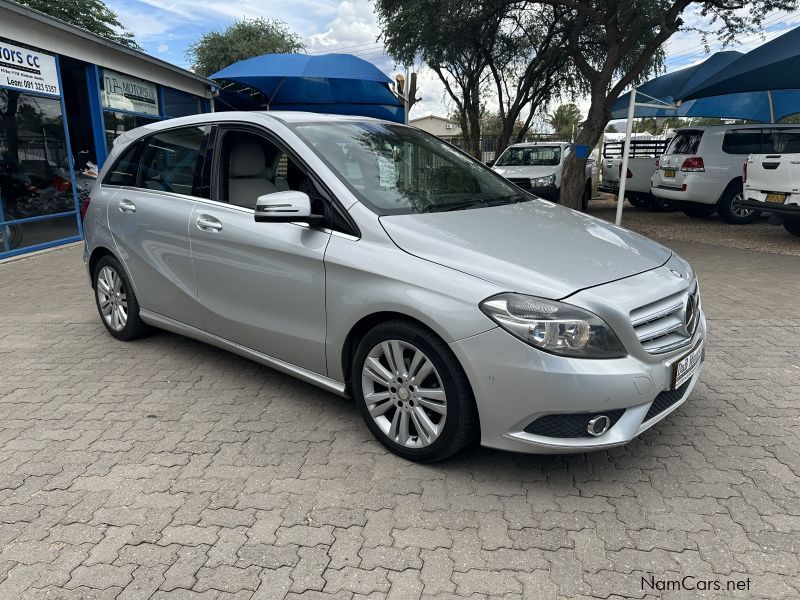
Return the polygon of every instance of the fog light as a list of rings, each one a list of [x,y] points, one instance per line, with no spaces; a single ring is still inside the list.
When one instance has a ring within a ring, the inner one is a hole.
[[[610,428],[611,422],[609,417],[605,415],[598,415],[589,420],[587,427],[587,432],[592,436],[596,437],[602,435]]]

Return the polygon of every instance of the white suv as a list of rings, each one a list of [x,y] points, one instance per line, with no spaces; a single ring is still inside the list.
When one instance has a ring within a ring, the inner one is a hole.
[[[759,218],[760,211],[740,205],[743,190],[742,167],[748,155],[772,153],[776,132],[794,125],[725,125],[705,127],[692,127],[678,130],[666,152],[661,158],[651,181],[652,192],[655,197],[673,201],[690,217],[709,217],[715,210],[725,222],[737,224],[751,223]]]

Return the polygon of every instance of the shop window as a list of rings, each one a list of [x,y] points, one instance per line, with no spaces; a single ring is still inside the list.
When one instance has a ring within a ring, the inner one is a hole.
[[[133,129],[152,123],[157,122],[158,118],[151,118],[135,115],[110,111],[104,111],[104,122],[107,146],[110,152],[113,145],[114,140],[122,134]]]
[[[164,87],[163,92],[164,112],[167,117],[176,117],[192,115],[201,113],[202,111],[199,97],[182,91]]]
[[[31,222],[12,225],[2,223],[72,211],[75,207],[61,105],[58,99],[35,96],[16,90],[0,89],[0,253],[18,248],[52,241],[77,235],[77,219],[73,216],[59,222],[39,221],[38,225]]]
[[[151,137],[144,149],[141,162],[140,187],[186,195],[194,195],[194,191],[200,179],[200,170],[202,166],[202,155],[201,150],[208,127],[187,127],[163,132]]]

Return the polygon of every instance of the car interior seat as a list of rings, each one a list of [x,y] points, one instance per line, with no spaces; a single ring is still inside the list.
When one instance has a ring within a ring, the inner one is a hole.
[[[234,205],[254,209],[257,199],[261,196],[279,191],[271,179],[272,170],[267,165],[265,152],[263,146],[254,140],[235,140],[231,149],[228,176],[228,202]]]

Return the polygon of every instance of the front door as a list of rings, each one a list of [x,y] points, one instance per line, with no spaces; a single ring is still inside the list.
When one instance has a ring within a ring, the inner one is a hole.
[[[223,129],[218,137],[213,179],[214,201],[197,201],[190,223],[190,232],[198,292],[206,330],[215,335],[267,355],[320,374],[326,374],[325,347],[326,324],[324,255],[331,233],[295,223],[256,223],[254,219],[255,201],[261,195],[290,189],[288,157],[271,141],[253,130]]]
[[[163,131],[146,139],[143,147],[131,147],[110,171],[104,184],[119,186],[108,208],[109,223],[123,263],[131,277],[141,308],[196,327],[202,327],[201,312],[197,300],[189,237],[189,222],[198,194],[199,171],[203,163],[202,155],[208,127],[196,126]]]

